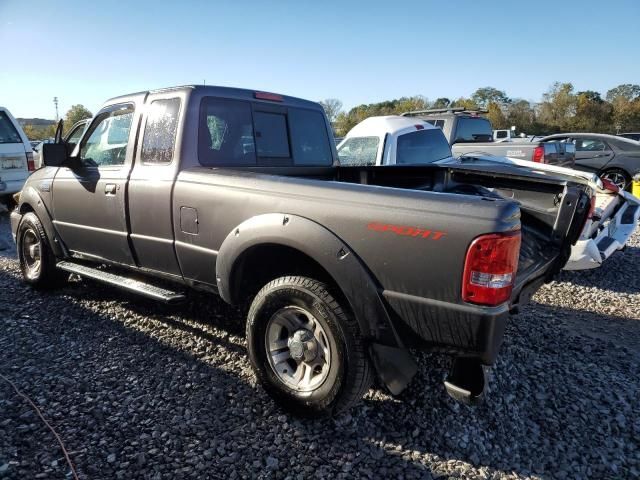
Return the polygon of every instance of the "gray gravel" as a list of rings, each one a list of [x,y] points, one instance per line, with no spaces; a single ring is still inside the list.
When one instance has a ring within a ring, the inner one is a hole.
[[[207,296],[195,295],[187,306],[177,307],[158,305],[94,283],[76,281],[56,293],[35,293],[21,283],[13,250],[0,251],[0,372],[11,379],[37,403],[64,440],[82,479],[265,478],[636,478],[640,476],[640,419],[638,403],[640,388],[640,234],[636,234],[629,249],[613,256],[605,267],[594,272],[563,273],[558,281],[544,287],[522,313],[511,320],[498,363],[491,371],[491,387],[486,404],[471,409],[449,399],[441,384],[447,360],[437,355],[419,354],[421,370],[412,387],[397,400],[379,390],[371,390],[361,404],[336,420],[300,421],[279,410],[254,381],[245,353],[241,312]],[[52,435],[8,385],[0,380],[0,478],[69,478],[63,456]],[[0,215],[0,240],[9,240],[7,215]]]

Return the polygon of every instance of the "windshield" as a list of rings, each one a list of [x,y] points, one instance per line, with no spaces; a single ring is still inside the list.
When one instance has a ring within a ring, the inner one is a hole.
[[[435,162],[446,158],[451,157],[451,150],[442,130],[438,129],[428,129],[416,131],[399,136],[397,142],[396,164],[422,164]]]
[[[0,111],[0,144],[15,143],[22,143],[22,139],[19,134],[15,127],[4,111]]]
[[[493,141],[493,131],[491,127],[491,124],[487,119],[479,117],[461,117],[458,117],[455,140],[453,143],[462,143],[485,142]]]

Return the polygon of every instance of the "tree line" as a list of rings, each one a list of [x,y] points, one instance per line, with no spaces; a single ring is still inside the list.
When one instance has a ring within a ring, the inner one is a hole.
[[[576,92],[572,83],[554,82],[542,96],[541,102],[533,102],[518,98],[511,98],[503,91],[493,87],[478,88],[470,97],[461,97],[456,99],[438,98],[432,101],[421,95],[356,106],[348,111],[343,111],[341,102],[337,99],[327,99],[320,102],[333,126],[336,136],[343,136],[358,123],[371,116],[400,114],[409,111],[436,108],[463,107],[470,110],[487,110],[486,117],[492,122],[494,129],[508,129],[515,125],[517,131],[533,135],[543,135],[569,131],[584,132],[615,133],[634,131],[640,131],[640,85],[632,84],[621,84],[607,91],[604,99],[599,92],[589,90]]]
[[[32,141],[49,139],[54,137],[57,126],[54,121],[48,121],[43,124],[43,121],[29,123],[29,120],[25,120],[22,127],[28,139]],[[92,112],[79,103],[71,107],[66,113],[64,119],[64,133],[68,132],[69,130],[74,124],[83,119],[92,118]]]

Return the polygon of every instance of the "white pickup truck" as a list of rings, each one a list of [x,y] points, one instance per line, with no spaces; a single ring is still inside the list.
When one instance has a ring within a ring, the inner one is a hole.
[[[418,118],[403,116],[379,116],[366,119],[354,127],[336,147],[342,165],[373,166],[405,164],[409,165],[435,163],[504,163],[518,166],[545,176],[565,178],[569,181],[589,185],[594,193],[592,200],[592,213],[584,226],[579,241],[572,247],[571,256],[565,267],[566,270],[584,270],[598,267],[616,251],[622,249],[637,226],[640,215],[640,199],[608,182],[603,183],[597,175],[557,166],[532,162],[514,158],[483,155],[468,155],[454,158],[448,142],[440,128]],[[500,190],[502,196],[508,195],[508,191]]]

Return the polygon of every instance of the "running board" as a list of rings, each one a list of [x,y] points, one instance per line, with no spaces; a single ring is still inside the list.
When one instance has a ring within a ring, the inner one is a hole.
[[[124,276],[115,274],[80,264],[66,261],[56,263],[57,268],[67,272],[75,274],[132,292],[152,299],[161,301],[170,304],[178,303],[186,299],[185,294],[169,290]]]

